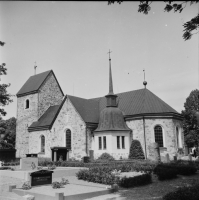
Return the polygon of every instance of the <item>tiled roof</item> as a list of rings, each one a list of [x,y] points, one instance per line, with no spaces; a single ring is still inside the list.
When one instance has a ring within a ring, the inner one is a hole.
[[[44,114],[40,117],[38,121],[34,122],[28,127],[28,131],[30,132],[40,130],[49,130],[53,124],[55,118],[58,112],[61,105],[56,105],[54,106],[50,106]]]
[[[38,74],[34,75],[29,78],[18,92],[17,95],[17,97],[24,96],[22,95],[32,94],[38,92],[38,91],[40,88],[42,84],[46,79],[51,72],[52,72],[55,78],[62,93],[64,95],[60,86],[59,85],[59,84],[52,70],[51,70]]]
[[[79,114],[81,115],[82,119],[86,122],[94,123],[98,123],[99,119],[99,103],[97,101],[90,99],[85,99],[73,96],[69,96],[68,94],[68,98],[69,98],[71,102],[74,106]]]
[[[124,117],[140,115],[155,114],[163,115],[164,114],[176,114],[180,116],[180,114],[154,94],[147,89],[141,89],[139,90],[131,91],[117,94],[118,105],[119,109],[123,112]],[[100,112],[106,107],[106,98],[104,97],[89,99],[85,99],[73,96],[67,95],[63,100],[61,105],[53,106],[49,107],[49,109],[42,115],[38,121],[33,123],[28,129],[29,131],[44,130],[50,129],[52,126],[67,97],[69,99],[75,108],[82,118],[86,123],[99,123],[99,116]]]
[[[136,90],[117,94],[118,98],[117,97],[118,104],[119,102],[118,106],[125,116],[126,115],[134,115],[141,114],[168,113],[175,113],[180,114],[154,94],[147,89],[139,89],[141,90]],[[101,98],[97,98],[99,101],[99,107],[100,111],[104,108],[106,107],[106,99],[107,98],[103,97]]]

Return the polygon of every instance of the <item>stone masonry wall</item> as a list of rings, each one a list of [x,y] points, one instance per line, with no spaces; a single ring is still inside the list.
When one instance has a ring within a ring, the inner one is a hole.
[[[30,153],[34,153],[38,152],[39,149],[40,151],[40,138],[42,134],[45,136],[45,143],[46,141],[45,149],[45,153],[42,157],[51,157],[51,152],[50,147],[58,146],[63,147],[67,146],[66,145],[66,140],[65,136],[66,134],[66,130],[69,129],[71,130],[72,138],[72,148],[70,152],[69,153],[69,158],[81,159],[85,155],[86,149],[86,126],[84,122],[74,107],[71,103],[67,98],[60,112],[55,121],[51,130],[47,131],[41,131],[31,132],[30,135],[30,140],[29,151]]]
[[[50,106],[55,105],[59,105],[61,102],[63,98],[63,95],[53,74],[52,71],[48,76],[47,78],[41,87],[39,91],[39,117],[44,114],[44,113],[49,107]]]
[[[170,158],[173,158],[177,151],[176,146],[176,136],[175,132],[176,124],[178,124],[181,128],[182,130],[182,125],[180,121],[179,120],[167,119],[145,119],[145,129],[146,143],[146,147],[147,157],[149,154],[149,145],[154,142],[155,142],[154,129],[154,128],[156,125],[160,125],[162,127],[163,131],[163,136],[164,146],[165,148],[159,151],[163,157],[167,152],[170,156]],[[132,129],[133,133],[133,139],[135,139],[139,140],[142,146],[144,153],[145,153],[144,131],[143,128],[143,120],[129,120],[131,121],[127,121],[127,123],[128,127]]]
[[[17,151],[16,152],[16,157],[25,157],[25,154],[29,153],[28,150],[29,141],[29,137],[28,126],[38,119],[38,94],[31,94],[21,97],[20,96],[17,100],[17,114],[16,133],[16,145],[15,147]],[[25,102],[28,98],[29,100],[29,109],[25,109]]]

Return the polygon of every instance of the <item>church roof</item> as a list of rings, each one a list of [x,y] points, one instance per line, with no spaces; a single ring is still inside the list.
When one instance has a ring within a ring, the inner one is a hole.
[[[39,121],[34,122],[28,127],[28,131],[30,132],[40,130],[47,130],[51,129],[51,128],[58,113],[59,109],[61,105],[57,105],[53,106],[50,106],[47,110],[38,120]]]
[[[51,70],[38,74],[34,75],[29,78],[18,92],[17,95],[17,97],[24,96],[24,95],[37,93],[40,88],[41,87],[43,83],[51,72],[52,72],[58,84],[59,86],[59,84],[52,70]],[[60,85],[59,87],[63,95],[63,90],[62,92]]]
[[[130,117],[142,116],[153,115],[159,115],[157,116],[166,115],[177,115],[178,117],[182,117],[179,113],[150,91],[147,89],[141,89],[117,94],[118,98],[117,97],[118,103],[118,107],[122,112],[125,118]],[[60,105],[52,106],[47,109],[47,110],[40,118],[37,122],[33,122],[28,129],[29,131],[44,130],[50,130],[56,118],[59,113],[66,98],[69,98],[71,102],[84,121],[87,123],[91,123],[98,124],[99,122],[99,117],[100,113],[106,106],[106,98],[104,97],[90,99],[86,99],[73,96],[67,95],[64,99]]]
[[[147,89],[138,89],[140,90],[136,90],[117,94],[118,98],[117,97],[118,102],[118,106],[123,112],[124,116],[130,116],[143,114],[168,113],[174,113],[179,114],[179,113],[150,91]],[[99,109],[101,110],[106,107],[106,98],[104,97],[102,98],[98,98],[99,100]]]
[[[99,119],[99,103],[97,101],[90,99],[85,99],[73,96],[68,95],[68,97],[70,100],[72,104],[73,104],[77,111],[85,122],[96,123],[98,123]]]

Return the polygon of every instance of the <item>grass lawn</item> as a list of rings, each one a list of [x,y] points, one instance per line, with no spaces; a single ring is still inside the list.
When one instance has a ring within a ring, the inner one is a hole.
[[[119,192],[121,196],[122,197],[126,197],[127,200],[151,200],[149,199],[161,200],[163,196],[169,192],[173,191],[180,187],[184,186],[188,186],[195,183],[199,183],[199,173],[198,171],[196,175],[188,176],[184,176],[178,175],[178,178],[170,180],[161,181],[160,182],[154,174],[152,177],[152,183],[145,186],[136,187],[132,188],[124,189],[120,189]]]

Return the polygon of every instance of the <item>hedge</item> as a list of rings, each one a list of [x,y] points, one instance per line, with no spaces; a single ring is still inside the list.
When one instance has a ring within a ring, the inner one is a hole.
[[[148,174],[143,174],[138,176],[132,177],[124,177],[119,181],[119,185],[122,187],[126,188],[140,186],[148,184],[152,182],[151,175],[147,173]]]
[[[155,174],[157,175],[159,180],[163,180],[172,179],[177,177],[177,170],[172,168],[170,168],[166,166],[162,165],[157,165],[159,166],[156,166],[154,170],[154,174]]]
[[[119,186],[128,188],[129,187],[134,187],[151,183],[151,174],[143,174],[138,176],[132,177],[128,177],[130,178],[125,177],[119,178],[121,177],[116,176],[112,173],[113,169],[109,167],[94,167],[92,168],[86,169],[80,170],[80,171],[76,173],[77,178],[83,180],[91,182],[104,184],[109,185],[113,185],[111,184],[117,183]]]
[[[130,160],[124,161],[104,161],[104,160],[99,162],[97,161],[90,163],[84,163],[80,161],[64,161],[60,162],[60,161],[55,162],[49,161],[41,161],[39,162],[39,166],[43,166],[54,165],[64,167],[84,167],[88,168],[99,167],[99,166],[104,167],[109,167],[113,170],[115,169],[120,170],[123,172],[135,171],[148,172],[152,172],[155,167],[158,164],[152,161],[142,160],[136,160],[128,161]]]
[[[182,175],[192,175],[196,173],[197,172],[197,168],[193,165],[188,165],[177,163],[172,163],[168,164],[160,164],[155,167],[154,172],[155,173],[158,168],[171,169],[173,169],[177,171],[177,174]]]
[[[168,193],[164,196],[163,195],[163,200],[199,200],[199,184],[196,185],[187,187],[182,187],[180,188],[175,191]]]

